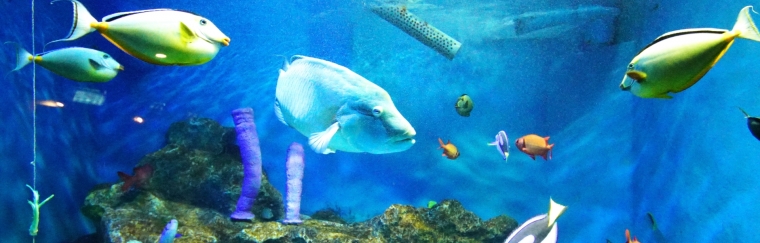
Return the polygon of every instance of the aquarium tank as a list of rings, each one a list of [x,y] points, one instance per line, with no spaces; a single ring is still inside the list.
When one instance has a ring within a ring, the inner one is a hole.
[[[0,2],[2,53],[0,165],[0,242],[106,243],[277,242],[426,242],[571,243],[756,242],[760,209],[755,208],[760,197],[760,83],[760,35],[754,23],[760,18],[751,1],[589,0],[546,1],[440,0],[271,0],[265,1],[9,0]]]

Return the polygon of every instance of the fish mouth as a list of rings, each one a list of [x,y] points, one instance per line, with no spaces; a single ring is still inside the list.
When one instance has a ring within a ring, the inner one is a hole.
[[[414,144],[417,141],[413,138],[416,134],[417,133],[413,130],[409,130],[411,131],[406,131],[406,132],[395,137],[396,138],[392,141],[397,144],[408,143]]]
[[[225,46],[229,46],[231,39],[228,37],[223,38],[220,42],[223,43],[221,44]]]

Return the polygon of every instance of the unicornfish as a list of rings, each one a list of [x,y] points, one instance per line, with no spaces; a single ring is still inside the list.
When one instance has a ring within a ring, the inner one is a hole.
[[[32,62],[36,63],[48,70],[56,74],[72,80],[83,82],[107,82],[113,79],[123,67],[109,55],[103,52],[97,50],[79,47],[72,47],[55,50],[33,55],[16,43],[10,42],[6,42],[6,44],[14,44],[17,50],[16,61],[16,67],[12,70],[16,72]]]
[[[345,67],[331,62],[315,58],[297,55],[292,57],[279,72],[275,94],[275,114],[279,120],[309,138],[309,145],[316,153],[327,154],[337,151],[352,152],[364,152],[374,154],[381,154],[405,151],[415,143],[415,130],[397,109],[388,93],[384,89]]]
[[[193,13],[169,9],[155,9],[116,13],[106,16],[99,22],[95,19],[81,3],[75,0],[70,0],[74,5],[74,17],[72,29],[67,37],[49,43],[74,40],[96,30],[112,43],[127,53],[139,59],[152,64],[163,65],[200,65],[213,59],[217,54],[222,46],[229,46],[230,39],[217,28],[210,20]]]
[[[627,70],[621,83],[620,88],[642,98],[672,98],[668,93],[678,93],[692,86],[708,72],[729,48],[737,37],[760,42],[760,35],[750,15],[751,6],[746,6],[740,12],[736,22],[731,30],[707,28],[685,29],[666,33],[657,38],[638,53],[628,65]]]
[[[557,243],[557,225],[556,220],[566,209],[566,207],[555,202],[550,197],[550,204],[548,213],[536,216],[528,220],[511,233],[504,243]]]

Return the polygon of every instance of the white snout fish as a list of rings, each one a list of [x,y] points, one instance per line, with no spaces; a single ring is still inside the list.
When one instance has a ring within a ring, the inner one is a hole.
[[[156,9],[117,13],[106,16],[99,23],[81,3],[75,0],[70,0],[74,5],[74,17],[72,29],[66,38],[48,43],[74,40],[96,30],[122,50],[139,59],[152,64],[163,65],[198,65],[208,62],[216,56],[221,46],[228,46],[231,39],[224,34],[209,20],[201,16],[188,12],[169,9]]]
[[[315,152],[325,154],[332,153],[338,150],[348,152],[363,152],[377,154],[400,152],[408,149],[416,142],[413,138],[416,134],[415,130],[396,108],[390,96],[385,90],[347,68],[331,62],[319,59],[298,55],[291,58],[280,71],[276,87],[275,112],[279,120],[309,138],[309,145]]]
[[[116,61],[109,55],[101,51],[79,47],[72,47],[55,50],[33,55],[16,43],[10,42],[6,42],[6,44],[14,44],[17,50],[16,66],[13,71],[17,71],[24,67],[33,61],[48,70],[56,74],[72,80],[83,82],[107,82],[114,78],[120,70],[124,70],[123,66]]]

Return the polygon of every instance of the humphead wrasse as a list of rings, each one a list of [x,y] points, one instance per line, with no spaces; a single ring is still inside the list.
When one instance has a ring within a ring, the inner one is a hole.
[[[323,154],[332,153],[338,150],[348,152],[363,152],[377,154],[400,152],[408,149],[416,142],[413,138],[416,134],[415,130],[396,108],[390,96],[385,90],[347,68],[328,61],[304,56],[293,56],[280,71],[275,93],[275,112],[279,120],[309,138],[309,145],[315,152]]]
[[[72,2],[74,7],[74,17],[72,29],[66,38],[48,43],[74,40],[96,30],[111,42],[122,50],[139,59],[152,64],[163,65],[198,65],[208,62],[216,56],[221,46],[229,46],[230,39],[217,28],[210,20],[193,13],[169,9],[156,9],[117,13],[106,16],[99,23],[81,3],[75,0],[67,0]]]
[[[751,6],[746,6],[740,12],[737,20],[732,30],[706,28],[686,29],[669,32],[657,38],[637,54],[629,64],[625,75],[620,85],[621,90],[628,91],[639,97],[646,98],[672,98],[668,93],[678,93],[692,86],[708,72],[729,48],[737,37],[748,39],[760,42],[760,35],[750,15]]]

